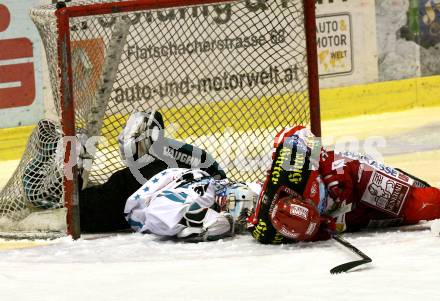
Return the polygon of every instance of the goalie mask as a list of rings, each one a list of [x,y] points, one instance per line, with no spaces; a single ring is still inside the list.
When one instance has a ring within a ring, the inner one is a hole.
[[[276,202],[271,214],[271,222],[275,229],[282,235],[287,238],[299,241],[311,240],[317,232],[320,224],[320,216],[315,205],[309,200],[304,200],[294,197],[283,197]]]
[[[146,112],[137,112],[132,114],[128,120],[123,130],[118,138],[121,156],[124,162],[127,159],[137,160],[145,155],[149,153],[150,148],[153,143],[163,139],[163,135],[164,125],[162,115],[157,111],[148,111]]]
[[[235,183],[228,186],[226,190],[227,203],[226,204],[226,210],[233,216],[234,220],[238,219],[241,214],[250,212],[253,208],[258,198],[258,193],[252,189],[248,184],[242,183]]]

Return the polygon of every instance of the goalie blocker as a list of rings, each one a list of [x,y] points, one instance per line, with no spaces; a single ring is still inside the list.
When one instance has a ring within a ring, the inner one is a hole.
[[[365,228],[378,228],[413,224],[423,220],[431,220],[440,218],[440,190],[402,171],[385,165],[365,156],[351,153],[337,154],[320,148],[320,144],[309,130],[300,125],[280,132],[275,139],[272,165],[268,173],[254,213],[248,220],[253,237],[261,243],[271,244],[284,243],[305,240],[312,241],[329,239],[333,232],[355,231]]]

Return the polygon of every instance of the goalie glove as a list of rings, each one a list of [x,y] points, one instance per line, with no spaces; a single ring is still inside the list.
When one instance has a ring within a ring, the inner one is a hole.
[[[233,234],[233,218],[229,212],[221,212],[219,213],[214,210],[205,208],[190,214],[187,213],[184,218],[189,226],[185,228],[177,234],[177,238],[181,239],[182,241],[194,243],[208,241],[213,241],[232,236]]]
[[[146,112],[137,112],[132,114],[128,120],[122,132],[118,137],[118,140],[120,148],[120,153],[123,161],[130,159],[135,161],[149,153],[150,148],[153,143],[163,139],[163,135],[164,125],[162,115],[157,111],[150,111]]]

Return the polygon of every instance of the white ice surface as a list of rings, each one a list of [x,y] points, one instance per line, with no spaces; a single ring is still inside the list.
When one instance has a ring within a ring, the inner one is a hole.
[[[398,300],[440,300],[440,237],[433,237],[429,230],[413,232],[393,232],[347,234],[346,238],[373,259],[373,263],[344,274],[332,275],[328,272],[334,266],[347,261],[357,259],[355,255],[333,241],[277,246],[260,245],[247,235],[238,236],[233,239],[207,243],[187,244],[161,240],[151,235],[129,234],[94,240],[73,241],[68,238],[59,239],[55,245],[0,252],[0,300],[201,300]]]

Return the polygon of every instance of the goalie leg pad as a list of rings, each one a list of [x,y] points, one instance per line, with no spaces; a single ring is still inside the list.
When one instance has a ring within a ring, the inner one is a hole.
[[[153,143],[163,139],[164,123],[161,114],[157,111],[148,111],[146,112],[137,112],[132,114],[128,120],[123,130],[118,137],[118,140],[120,148],[120,154],[125,162],[127,158],[131,158],[137,160],[147,154],[149,154],[150,148]]]

